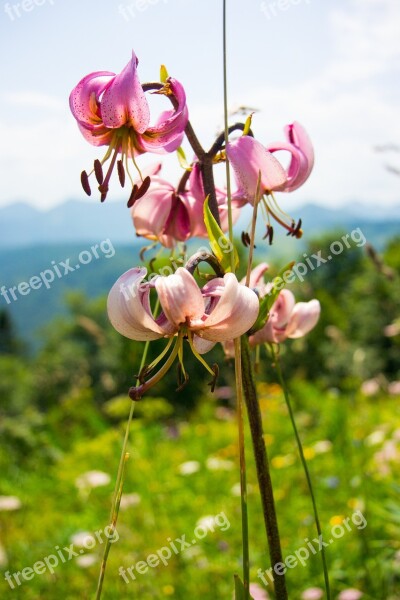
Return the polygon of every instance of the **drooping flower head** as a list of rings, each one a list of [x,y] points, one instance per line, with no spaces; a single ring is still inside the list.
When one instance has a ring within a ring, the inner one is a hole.
[[[174,274],[166,276],[157,276],[151,281],[143,281],[147,272],[145,268],[135,268],[128,271],[117,280],[110,292],[108,299],[108,313],[111,323],[118,332],[131,339],[141,341],[170,338],[169,347],[176,339],[176,344],[164,366],[152,379],[131,390],[131,397],[138,398],[161,378],[178,355],[180,359],[182,371],[185,376],[184,366],[181,361],[183,349],[183,340],[187,339],[194,354],[211,373],[215,374],[200,356],[210,350],[216,343],[238,337],[250,329],[258,316],[259,302],[255,292],[239,283],[234,274],[228,273],[222,278],[218,277],[209,282],[200,289],[191,273],[184,268],[178,268]],[[150,302],[150,292],[154,287],[160,303],[161,311],[157,317],[153,314]],[[155,367],[157,361],[146,369],[146,375]]]
[[[292,192],[305,183],[311,173],[314,162],[314,152],[310,139],[304,129],[299,123],[295,122],[284,127],[287,141],[272,143],[265,147],[259,142],[249,135],[244,135],[238,139],[227,144],[226,153],[235,173],[238,189],[234,196],[243,203],[247,202],[254,204],[257,188],[258,179],[260,173],[260,196],[267,213],[288,230],[288,234],[301,238],[301,221],[296,225],[293,220],[288,220],[287,215],[280,210],[275,201],[273,191]],[[286,151],[290,153],[290,161],[288,167],[284,168],[274,154],[279,151]],[[269,224],[268,232],[272,231]],[[270,242],[273,234],[270,233]]]
[[[169,97],[173,105],[173,109],[164,112],[159,116],[154,125],[150,125],[150,111],[144,90],[150,86],[141,86],[137,72],[138,59],[133,51],[132,58],[120,74],[106,71],[93,72],[83,78],[72,91],[70,95],[70,108],[85,139],[94,146],[107,145],[108,149],[102,161],[95,161],[94,171],[98,182],[102,201],[106,197],[112,171],[119,155],[118,170],[120,182],[123,188],[125,181],[125,167],[129,172],[128,159],[149,151],[159,153],[172,152],[180,146],[188,119],[185,93],[182,85],[175,79],[169,77],[164,83],[156,86],[156,93]],[[82,184],[86,192],[90,195],[90,189],[87,173],[82,171]],[[111,159],[107,175],[103,176],[102,165]]]
[[[280,343],[289,338],[294,339],[302,337],[314,328],[319,319],[320,313],[320,304],[318,300],[314,299],[308,302],[300,302],[296,303],[293,293],[289,290],[284,289],[279,294],[270,311],[269,317],[265,326],[250,337],[250,345],[255,345],[263,343]]]
[[[192,237],[207,237],[207,231],[204,222],[203,212],[205,195],[199,163],[195,163],[193,167],[187,182],[176,189],[167,181],[158,176],[162,165],[156,165],[152,168],[142,173],[151,176],[151,183],[149,189],[141,198],[134,201],[131,211],[133,221],[137,234],[152,240],[157,240],[166,247],[171,248],[179,241],[183,242]],[[226,231],[228,227],[228,214],[225,191],[216,188],[216,194],[222,230]],[[233,205],[232,218],[235,223],[239,215],[240,209]]]

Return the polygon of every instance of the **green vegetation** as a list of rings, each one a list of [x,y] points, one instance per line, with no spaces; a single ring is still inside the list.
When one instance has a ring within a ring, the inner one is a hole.
[[[125,422],[130,408],[126,393],[136,374],[144,346],[119,337],[106,320],[105,298],[89,299],[77,291],[67,296],[68,313],[47,325],[40,350],[34,355],[28,354],[5,311],[0,316],[0,432],[2,440],[0,459],[0,496],[16,496],[22,505],[14,510],[0,510],[0,566],[13,574],[74,543],[78,556],[12,589],[1,577],[1,599],[50,600],[93,599],[103,546],[100,542],[91,550],[83,550],[74,536],[80,532],[99,532],[107,526]],[[363,590],[365,599],[392,600],[400,598],[400,409],[399,405],[400,353],[399,293],[400,289],[400,239],[389,242],[383,257],[367,256],[363,248],[352,248],[306,275],[304,282],[291,286],[299,301],[317,297],[323,306],[320,324],[308,337],[287,343],[281,350],[283,371],[289,382],[297,421],[312,475],[326,540],[330,540],[332,528],[359,509],[369,524],[364,528],[353,527],[329,546],[327,553],[334,596],[349,586]],[[231,599],[233,591],[233,575],[240,570],[241,541],[237,431],[232,394],[233,370],[228,367],[214,396],[207,389],[208,375],[187,351],[186,362],[191,384],[177,394],[174,371],[136,406],[126,470],[124,496],[118,524],[119,540],[112,545],[103,596],[105,600],[176,598]],[[281,390],[263,352],[257,372],[266,439],[272,466],[285,557],[316,537],[310,500]],[[117,569],[136,564],[183,535],[191,542],[199,520],[224,513],[231,526],[224,531],[215,524],[203,539],[170,559],[168,566],[158,565],[126,584]],[[269,569],[254,467],[247,431],[251,564],[252,581],[260,583],[256,571]],[[297,600],[305,588],[323,585],[319,554],[287,572],[290,598]],[[83,484],[82,474],[98,470],[111,476],[97,487]],[[326,249],[337,234],[311,243],[307,254]],[[225,360],[219,347],[208,358],[209,362]],[[164,344],[157,342],[151,350],[154,357]]]

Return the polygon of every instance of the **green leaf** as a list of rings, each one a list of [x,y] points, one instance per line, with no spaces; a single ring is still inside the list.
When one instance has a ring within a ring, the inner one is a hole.
[[[188,171],[191,171],[192,169],[186,158],[185,152],[184,151],[182,147],[177,148],[177,154],[179,163],[182,168]]]
[[[160,68],[160,82],[165,83],[169,77],[169,75],[165,65],[161,65]]]
[[[254,113],[251,113],[247,118],[244,126],[243,135],[248,135],[251,127],[252,121],[252,117]]]
[[[235,584],[235,600],[246,600],[246,595],[244,585],[239,576],[239,575],[235,574],[234,576]],[[248,595],[249,600],[253,600],[252,596]]]
[[[270,293],[260,300],[260,306],[258,318],[252,328],[250,333],[254,333],[262,328],[268,320],[270,310],[277,298],[280,292],[287,284],[285,276],[292,271],[295,262],[292,261],[279,271],[278,275],[272,280],[272,287]]]
[[[234,245],[225,235],[213,216],[209,207],[209,197],[208,195],[204,203],[204,221],[208,234],[211,248],[225,272],[229,272],[232,271],[231,257],[233,253],[233,261],[234,269],[238,268],[239,261],[239,257]]]

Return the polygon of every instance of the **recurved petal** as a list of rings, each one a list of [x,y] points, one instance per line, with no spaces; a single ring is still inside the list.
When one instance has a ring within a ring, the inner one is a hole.
[[[99,98],[102,93],[114,78],[116,74],[106,71],[99,71],[91,73],[83,78],[72,91],[69,98],[69,102],[71,111],[76,120],[82,124],[91,125],[102,122],[98,111]]]
[[[104,145],[109,145],[112,139],[113,135],[113,131],[108,129],[102,125],[96,126],[89,128],[85,127],[80,123],[78,123],[79,130],[80,130],[84,138],[91,144],[96,147]]]
[[[141,284],[147,272],[146,268],[133,268],[123,274],[117,281],[112,288],[109,294],[107,304],[108,315],[112,325],[119,333],[128,338],[140,341],[154,340],[162,337],[172,331],[167,322],[164,328],[157,324],[149,308],[148,297],[150,291],[148,286]]]
[[[287,138],[294,148],[298,149],[298,156],[292,151],[292,159],[288,171],[288,183],[284,191],[292,191],[303,185],[308,178],[314,166],[314,150],[310,139],[304,128],[297,122],[295,122],[285,127],[285,133]]]
[[[275,331],[270,319],[266,323],[263,328],[257,331],[254,335],[250,336],[249,341],[251,346],[267,343],[277,343],[278,341],[276,336]]]
[[[215,346],[216,342],[207,340],[200,337],[194,334],[193,339],[193,344],[195,348],[199,354],[204,354],[208,352]]]
[[[302,337],[314,328],[319,319],[321,309],[319,301],[315,299],[308,302],[300,302],[295,305],[286,328],[285,337],[294,339]]]
[[[267,191],[281,189],[285,184],[287,180],[287,175],[285,170],[276,158],[260,143],[250,136],[245,136],[227,144],[226,153],[235,173],[239,190],[245,194],[249,202],[253,203],[255,197],[259,172],[261,171],[261,194]]]
[[[292,292],[289,290],[284,289],[279,293],[278,297],[272,306],[269,320],[270,320],[274,327],[280,328],[285,327],[288,322],[292,312],[295,306],[295,298]]]
[[[164,111],[158,118],[155,124],[148,127],[140,138],[140,143],[146,151],[157,152],[171,152],[177,149],[181,144],[186,126],[189,118],[186,103],[186,95],[183,87],[177,80],[170,78],[167,84],[170,91],[174,96],[177,102],[177,107],[173,110]]]
[[[257,295],[249,288],[240,284],[237,280],[235,274],[229,273],[224,276],[224,287],[222,291],[218,302],[215,307],[199,329],[198,334],[206,339],[213,341],[224,341],[237,338],[249,330],[256,320],[259,312],[259,301]]]
[[[146,237],[153,236],[157,237],[164,233],[164,229],[171,211],[173,198],[173,190],[172,186],[164,185],[158,185],[154,183],[143,197],[136,201],[131,210],[131,214],[137,234]]]
[[[158,277],[155,281],[155,285],[162,309],[168,320],[178,328],[180,325],[188,323],[189,328],[192,321],[200,321],[204,314],[204,300],[199,288],[193,276],[185,268],[179,267],[174,274],[164,277]]]
[[[269,269],[269,265],[266,263],[261,263],[252,269],[250,276],[249,287],[252,288],[256,288],[260,286],[263,288],[265,287],[263,277],[264,273]],[[244,286],[246,279],[246,277],[241,280],[241,282]]]
[[[113,129],[118,128],[125,124],[131,125],[138,133],[142,133],[148,128],[150,117],[150,113],[148,104],[137,74],[137,65],[138,61],[134,52],[132,52],[132,58],[120,74],[116,75],[112,82],[105,91],[101,100],[101,113],[104,124],[108,127]]]

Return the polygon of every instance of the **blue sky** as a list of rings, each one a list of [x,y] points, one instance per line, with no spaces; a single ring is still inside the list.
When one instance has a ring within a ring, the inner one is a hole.
[[[140,59],[139,72],[142,83],[157,78],[160,63],[165,63],[169,71],[185,85],[192,123],[204,142],[210,141],[222,125],[221,1],[217,0],[26,0],[19,2],[0,0],[0,42],[2,54],[0,105],[0,206],[23,200],[45,209],[69,198],[84,198],[79,181],[80,170],[91,167],[94,158],[101,157],[102,151],[89,146],[80,135],[68,108],[68,94],[83,75],[96,70],[120,71],[128,61],[132,47]],[[230,0],[229,4],[229,96],[231,109],[244,105],[259,109],[253,120],[255,134],[265,143],[281,139],[283,125],[294,120],[300,121],[310,133],[316,149],[316,166],[308,183],[284,201],[289,208],[310,200],[333,207],[357,200],[367,205],[388,205],[400,202],[400,179],[385,171],[385,162],[400,167],[400,154],[376,154],[374,146],[391,142],[400,144],[400,35],[400,3],[396,0]],[[173,179],[180,175],[174,156],[166,160],[165,174]],[[121,195],[117,186],[114,196],[119,199]],[[148,156],[142,158],[142,164],[150,161]]]

